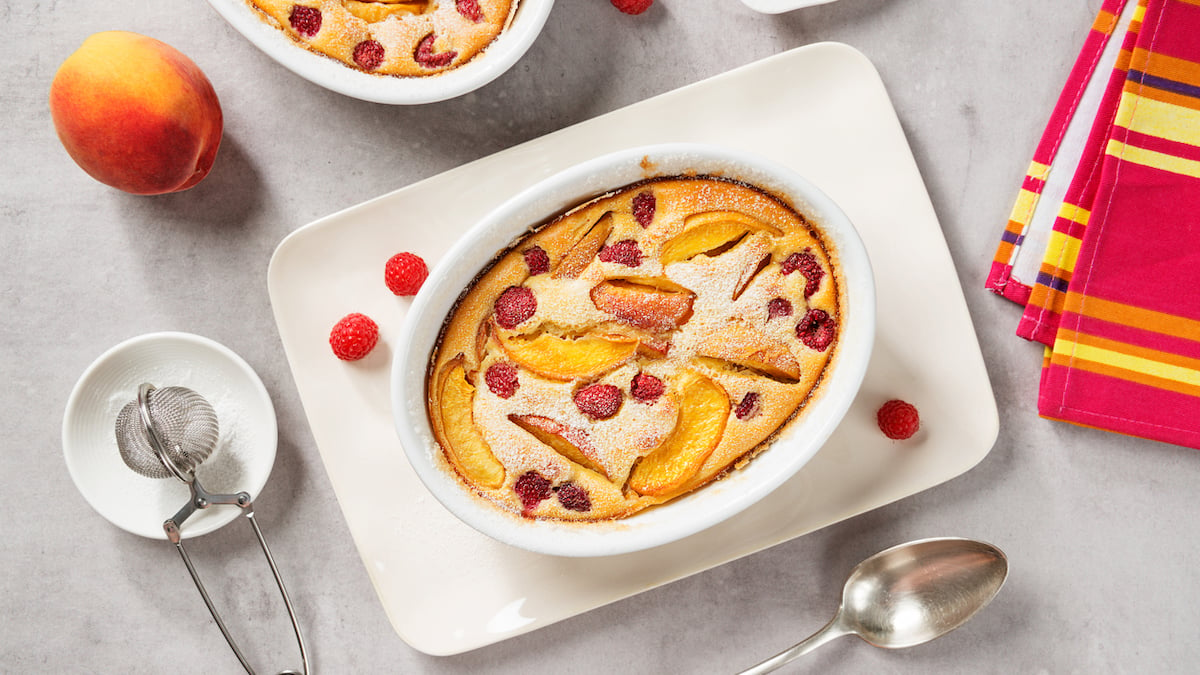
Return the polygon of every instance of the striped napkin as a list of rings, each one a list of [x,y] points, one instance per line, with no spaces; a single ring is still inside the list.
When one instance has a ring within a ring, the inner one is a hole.
[[[986,287],[1025,306],[1017,335],[1046,344],[1038,409],[1044,417],[1200,448],[1200,0],[1105,0],[1037,149],[991,267]]]

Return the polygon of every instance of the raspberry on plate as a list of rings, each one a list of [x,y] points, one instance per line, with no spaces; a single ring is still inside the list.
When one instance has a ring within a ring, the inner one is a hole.
[[[360,313],[351,313],[339,320],[335,325],[330,333],[329,342],[335,355],[341,360],[350,361],[360,360],[369,354],[376,345],[379,337],[379,330],[377,324],[370,318]]]
[[[411,296],[417,293],[428,276],[429,270],[424,260],[415,254],[407,252],[402,252],[390,257],[385,266],[385,282],[388,288],[397,296]]]
[[[612,5],[622,12],[631,15],[637,15],[643,13],[653,4],[653,0],[611,0]]]
[[[919,430],[920,422],[918,411],[913,405],[901,400],[894,399],[886,402],[877,412],[877,420],[880,430],[889,438],[896,440],[904,440],[912,437]]]

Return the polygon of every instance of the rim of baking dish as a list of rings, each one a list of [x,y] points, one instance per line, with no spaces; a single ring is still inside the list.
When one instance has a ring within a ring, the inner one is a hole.
[[[629,553],[677,541],[723,521],[753,505],[789,479],[812,458],[836,428],[854,400],[866,371],[875,336],[875,288],[869,258],[854,225],[834,201],[794,170],[741,151],[707,145],[679,143],[631,148],[578,164],[514,196],[479,222],[436,265],[410,308],[402,328],[392,368],[392,398],[395,427],[410,464],[429,491],[460,520],[496,540],[533,552],[570,557],[593,557]],[[426,371],[444,320],[467,285],[501,252],[535,226],[588,199],[652,177],[693,174],[722,175],[755,185],[781,198],[817,224],[839,262],[845,287],[842,331],[819,396],[806,403],[803,413],[747,465],[696,491],[621,520],[582,523],[526,519],[507,512],[473,493],[450,468],[433,436],[426,409]]]

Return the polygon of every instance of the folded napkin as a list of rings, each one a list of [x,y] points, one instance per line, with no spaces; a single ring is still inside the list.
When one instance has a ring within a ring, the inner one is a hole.
[[[1026,306],[1017,334],[1047,344],[1039,396],[1039,412],[1046,417],[1200,448],[1200,0],[1105,0],[1035,155],[986,282],[989,289]]]

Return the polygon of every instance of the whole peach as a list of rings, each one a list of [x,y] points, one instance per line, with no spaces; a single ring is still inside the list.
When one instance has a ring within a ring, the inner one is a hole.
[[[223,119],[220,103],[209,80],[193,61],[174,48],[158,40],[130,32],[112,31],[93,34],[60,66],[51,85],[49,103],[55,128],[68,153],[87,173],[100,182],[133,194],[160,194],[189,189],[206,176],[212,167],[222,137]]]

